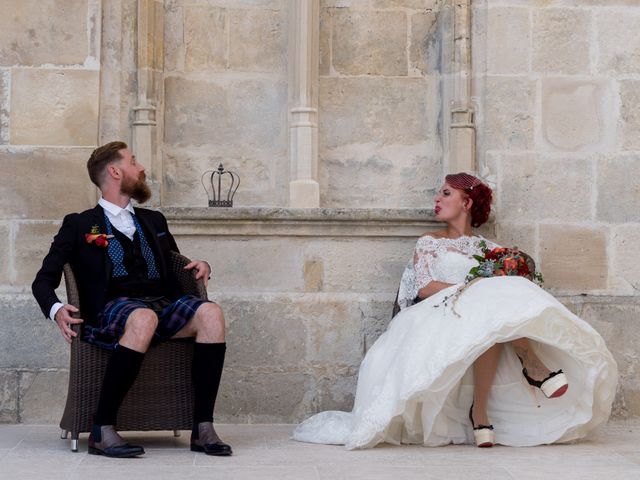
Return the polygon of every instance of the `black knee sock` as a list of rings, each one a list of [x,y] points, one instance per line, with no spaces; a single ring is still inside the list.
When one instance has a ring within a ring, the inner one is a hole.
[[[117,416],[118,410],[124,398],[138,375],[145,354],[118,345],[109,361],[104,377],[97,410],[94,419],[94,425],[115,425]]]
[[[192,370],[192,376],[194,388],[194,416],[193,418],[194,426],[201,422],[209,422],[213,421],[213,413],[224,362],[226,347],[226,343],[195,343]]]

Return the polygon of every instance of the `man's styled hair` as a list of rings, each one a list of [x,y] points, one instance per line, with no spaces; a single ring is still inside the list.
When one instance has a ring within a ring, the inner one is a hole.
[[[122,158],[118,151],[128,148],[126,143],[119,141],[113,141],[97,148],[93,151],[87,163],[88,174],[91,180],[96,186],[100,187],[105,178],[106,168],[109,164]]]

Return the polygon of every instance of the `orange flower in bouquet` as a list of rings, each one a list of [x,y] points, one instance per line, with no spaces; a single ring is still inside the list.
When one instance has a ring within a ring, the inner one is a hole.
[[[451,295],[445,296],[441,304],[433,306],[436,308],[442,305],[447,306],[449,300],[452,300],[452,310],[455,315],[459,316],[455,309],[455,305],[461,293],[473,283],[480,279],[498,276],[520,276],[528,279],[541,286],[544,280],[541,274],[535,271],[535,264],[531,257],[517,248],[497,247],[489,250],[484,240],[479,243],[482,254],[472,256],[478,261],[478,265],[471,268],[465,279],[465,284],[463,285]]]
[[[487,248],[486,242],[482,241],[479,243],[483,255],[474,255],[474,258],[478,261],[478,265],[472,268],[466,278],[466,282],[470,282],[477,278],[486,278],[496,276],[521,276],[527,278],[540,286],[544,281],[542,275],[535,271],[534,262],[527,254],[521,251],[516,247],[512,248],[498,247],[491,250]]]

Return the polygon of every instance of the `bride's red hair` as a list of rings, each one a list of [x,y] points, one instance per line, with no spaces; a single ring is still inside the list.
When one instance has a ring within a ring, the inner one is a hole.
[[[463,191],[466,195],[472,199],[473,201],[470,213],[471,215],[471,226],[478,227],[485,223],[488,219],[491,211],[492,191],[493,190],[476,177],[465,173],[449,174],[445,178],[446,183],[455,189]]]

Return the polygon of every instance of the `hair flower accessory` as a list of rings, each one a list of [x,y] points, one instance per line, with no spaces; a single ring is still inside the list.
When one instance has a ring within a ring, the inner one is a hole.
[[[85,239],[88,244],[94,244],[99,247],[105,248],[108,247],[109,243],[108,239],[113,238],[113,235],[108,235],[103,233],[99,233],[99,225],[92,225],[90,233],[85,234]]]

